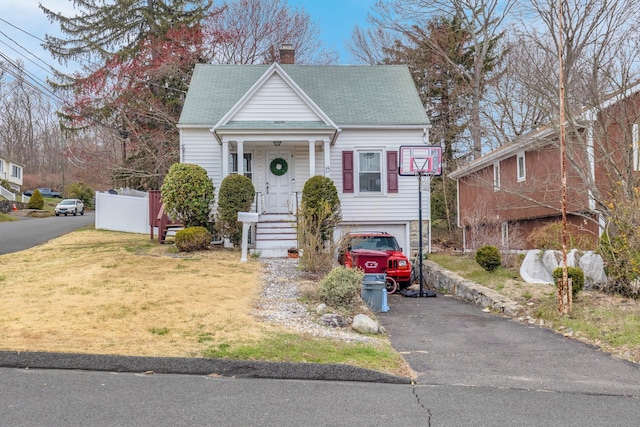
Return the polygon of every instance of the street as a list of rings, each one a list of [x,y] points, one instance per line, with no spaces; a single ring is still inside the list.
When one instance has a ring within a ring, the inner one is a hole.
[[[413,426],[625,426],[636,425],[640,412],[637,397],[575,393],[554,393],[533,390],[459,386],[452,384],[421,386],[350,382],[220,378],[190,375],[113,373],[65,370],[0,369],[0,426],[157,426],[374,426],[378,425]]]
[[[94,223],[95,213],[87,211],[85,215],[52,217],[42,218],[34,218],[24,217],[18,221],[4,222],[0,223],[0,255],[20,251],[43,243],[47,241],[87,225]]]

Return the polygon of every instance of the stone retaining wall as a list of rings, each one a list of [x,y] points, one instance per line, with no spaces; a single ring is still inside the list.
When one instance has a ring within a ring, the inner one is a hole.
[[[26,208],[27,204],[25,203],[9,201],[10,200],[0,200],[0,212],[4,213],[8,213],[8,212],[13,210],[13,204],[15,203],[17,209],[21,209]]]
[[[443,268],[432,261],[426,260],[423,263],[423,274],[427,284],[434,286],[438,291],[443,291],[452,295],[481,307],[485,308],[511,316],[517,316],[523,312],[524,308],[514,301],[511,300],[495,291],[463,278],[454,273]]]

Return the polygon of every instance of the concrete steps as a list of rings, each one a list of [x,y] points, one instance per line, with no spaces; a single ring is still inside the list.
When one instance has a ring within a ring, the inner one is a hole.
[[[259,221],[256,226],[255,247],[251,252],[259,252],[261,257],[269,258],[280,257],[286,257],[288,248],[298,248],[295,216],[288,214],[263,214],[259,216]]]

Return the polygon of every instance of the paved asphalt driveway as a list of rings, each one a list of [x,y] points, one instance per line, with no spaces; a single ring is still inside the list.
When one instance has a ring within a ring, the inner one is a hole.
[[[94,211],[86,212],[85,215],[40,218],[20,217],[19,221],[4,222],[0,223],[0,255],[24,250],[65,234],[77,229],[94,223]]]
[[[390,338],[393,347],[401,353],[418,376],[418,384],[429,385],[440,385],[445,384],[472,387],[491,387],[526,390],[535,390],[640,397],[640,365],[614,358],[594,347],[566,337],[545,328],[512,320],[484,312],[474,305],[439,294],[437,298],[406,298],[395,294],[388,297],[390,311],[378,315]]]

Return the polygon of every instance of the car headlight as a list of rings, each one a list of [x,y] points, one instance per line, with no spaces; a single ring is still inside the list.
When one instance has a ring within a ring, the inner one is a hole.
[[[401,267],[406,267],[407,265],[407,260],[399,260],[398,262],[398,266]]]

